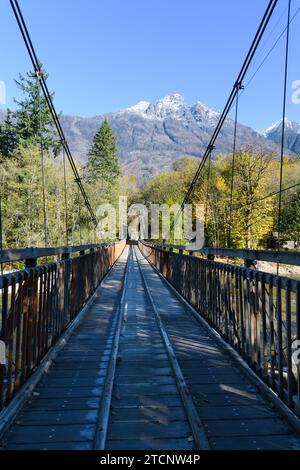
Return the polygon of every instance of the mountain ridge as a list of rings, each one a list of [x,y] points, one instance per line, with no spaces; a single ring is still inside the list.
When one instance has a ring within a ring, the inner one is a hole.
[[[300,154],[300,123],[294,122],[285,117],[285,126],[284,139],[285,147],[295,154]],[[282,125],[283,119],[280,119],[272,124],[267,128],[261,131],[262,134],[266,139],[271,140],[275,143],[279,145],[281,144],[282,136]]]
[[[182,156],[201,158],[206,148],[221,114],[208,107],[203,102],[198,101],[192,105],[188,105],[180,94],[175,93],[166,96],[154,103],[146,101],[141,101],[127,108],[105,114],[89,117],[62,115],[61,121],[67,141],[74,156],[83,166],[86,164],[88,151],[94,136],[104,118],[107,118],[115,133],[119,150],[119,157],[123,170],[127,174],[134,174],[140,183],[161,171],[170,169],[176,159]],[[237,129],[237,147],[252,145],[278,153],[281,140],[281,125],[279,121],[263,131],[257,131],[238,122]],[[232,152],[234,129],[234,121],[228,117],[225,121],[216,143],[215,153],[228,153]],[[300,153],[300,124],[287,121],[286,144],[287,149],[294,153]]]
[[[88,118],[62,116],[62,123],[70,146],[74,153],[84,166],[86,160],[86,156],[93,136],[103,119],[107,118],[115,132],[118,144],[120,161],[125,173],[135,175],[140,182],[161,171],[170,169],[174,161],[181,156],[188,156],[196,158],[201,158],[211,137],[213,130],[217,123],[220,113],[213,110],[200,101],[190,106],[185,101],[181,95],[176,93],[164,97],[155,103],[141,101],[130,107],[114,112]],[[242,124],[238,124],[238,139],[242,145],[254,145],[264,147],[271,151],[278,150],[277,145],[263,136],[258,132]],[[233,119],[227,118],[218,138],[215,153],[227,153],[232,151],[234,124]]]

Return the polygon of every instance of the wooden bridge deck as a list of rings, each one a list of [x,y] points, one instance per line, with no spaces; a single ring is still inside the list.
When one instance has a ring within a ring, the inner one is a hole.
[[[85,317],[59,355],[30,400],[16,418],[14,424],[4,437],[3,449],[91,449],[95,448],[118,449],[181,449],[190,450],[199,447],[199,440],[195,430],[198,426],[200,441],[213,449],[300,449],[300,437],[295,434],[279,414],[259,395],[258,391],[241,372],[234,361],[221,348],[201,323],[192,316],[188,308],[173,292],[142,256],[137,248],[127,247],[117,263],[105,279]]]

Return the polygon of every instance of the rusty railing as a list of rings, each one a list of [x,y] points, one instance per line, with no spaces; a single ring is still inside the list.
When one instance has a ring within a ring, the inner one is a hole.
[[[300,400],[300,281],[259,271],[242,266],[230,264],[183,254],[173,252],[174,247],[159,246],[139,241],[139,246],[144,256],[207,321],[247,362],[250,367],[259,375],[296,414],[300,415],[299,405]],[[245,257],[249,257],[249,253],[244,253]]]
[[[122,241],[114,244],[90,245],[75,247],[40,249],[12,250],[4,250],[1,254],[0,260],[4,262],[20,260],[27,260],[27,269],[0,276],[1,307],[1,347],[5,346],[5,364],[0,364],[0,409],[4,408],[11,400],[19,389],[27,380],[49,350],[57,341],[68,325],[76,316],[123,251],[126,242]],[[36,265],[37,258],[52,255],[59,255],[61,259],[56,262],[42,265]],[[70,253],[76,252],[81,255],[70,258]]]

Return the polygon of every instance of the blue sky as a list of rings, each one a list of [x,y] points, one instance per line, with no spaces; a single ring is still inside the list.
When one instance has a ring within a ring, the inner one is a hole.
[[[216,110],[222,109],[269,0],[32,0],[19,0],[37,52],[50,76],[49,88],[56,91],[56,108],[67,114],[90,116],[130,106],[141,100],[155,101],[165,95],[177,92],[183,95],[190,105],[199,100]],[[268,125],[281,117],[282,86],[284,51],[282,39],[240,99],[240,121],[259,129]],[[13,80],[31,66],[8,1],[2,0],[0,4],[0,27],[1,53],[0,80],[5,80],[7,92],[7,106],[13,106],[12,98],[17,94]],[[287,115],[300,123],[300,105],[291,104],[291,81],[300,80],[300,64],[297,46],[300,42],[300,11],[291,26],[291,42],[288,87]],[[285,26],[288,0],[279,0],[272,22],[263,41],[262,49],[252,68],[253,72]],[[292,0],[292,12],[300,8],[300,0]]]

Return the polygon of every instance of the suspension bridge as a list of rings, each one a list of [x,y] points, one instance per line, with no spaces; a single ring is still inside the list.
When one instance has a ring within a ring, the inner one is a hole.
[[[229,232],[227,247],[205,247],[193,250],[180,245],[156,244],[147,240],[132,241],[128,240],[73,246],[35,248],[1,249],[0,266],[17,262],[25,263],[24,269],[2,274],[0,278],[1,300],[1,344],[4,348],[4,359],[0,366],[0,434],[2,450],[146,450],[150,449],[197,450],[300,450],[300,364],[296,348],[300,343],[300,281],[253,269],[256,260],[300,266],[300,253],[277,250],[231,249]],[[238,98],[243,86],[243,81],[277,3],[270,0],[227,103],[181,206],[190,201],[205,164],[209,160],[217,138],[232,105],[236,105],[235,131],[237,123]],[[39,82],[40,88],[46,99],[65,154],[74,172],[74,176],[93,223],[98,223],[74,162],[41,70],[26,24],[17,1],[10,1],[11,5]],[[283,161],[287,71],[291,2],[288,2],[281,153],[281,170],[279,178],[278,236],[281,230],[282,165]],[[234,131],[231,189],[234,183],[234,161],[236,144]],[[230,213],[234,210],[231,190]]]

